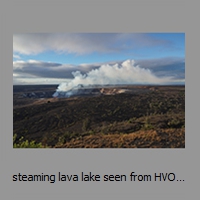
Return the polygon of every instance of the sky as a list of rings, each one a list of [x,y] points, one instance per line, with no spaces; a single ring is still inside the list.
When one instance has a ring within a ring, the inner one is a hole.
[[[80,84],[125,84],[185,84],[185,33],[27,33],[23,34],[13,34],[13,85],[30,84],[61,84],[66,86]]]

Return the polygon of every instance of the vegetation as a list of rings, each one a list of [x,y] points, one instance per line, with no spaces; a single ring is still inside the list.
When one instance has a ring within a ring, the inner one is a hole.
[[[21,137],[18,141],[18,143],[16,143],[17,135],[16,133],[13,137],[13,148],[41,148],[45,147],[41,144],[43,143],[36,143],[35,141],[31,141],[29,142],[28,140],[24,140],[23,141],[24,137]]]
[[[143,92],[142,89],[135,93],[127,93],[112,95],[55,99],[44,99],[44,102],[32,99],[27,100],[29,103],[21,105],[20,99],[14,99],[13,122],[13,132],[19,136],[14,140],[18,147],[28,146],[43,147],[47,146],[52,147],[83,147],[110,147],[122,148],[125,147],[146,147],[161,146],[155,141],[159,141],[160,136],[155,135],[162,132],[166,139],[159,142],[164,147],[171,147],[184,148],[185,142],[185,87],[167,86],[163,86],[154,91]],[[138,143],[134,140],[128,144],[125,140],[125,138],[133,137],[137,137],[149,143],[142,146],[142,142]],[[120,141],[113,146],[109,140],[114,140],[115,137],[118,137]],[[107,141],[106,145],[101,141]],[[151,138],[152,131],[155,131]],[[22,99],[23,103],[26,100]]]

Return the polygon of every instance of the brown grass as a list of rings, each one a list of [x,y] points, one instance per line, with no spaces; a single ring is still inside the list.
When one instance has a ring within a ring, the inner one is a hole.
[[[66,148],[185,148],[185,88],[173,86],[165,87],[157,87],[153,90],[148,89],[148,86],[128,86],[135,89],[133,93],[111,95],[63,98],[51,98],[51,89],[54,93],[55,88],[38,86],[28,86],[21,88],[14,88],[13,99],[13,135],[17,134],[16,142],[19,142],[20,138],[30,141],[34,140],[38,143],[42,143],[43,146]],[[43,90],[48,93],[47,98],[42,99],[38,98],[26,98],[22,97],[25,91],[32,92],[38,92]]]
[[[183,129],[170,129],[150,130],[138,131],[133,133],[127,134],[114,134],[102,135],[104,134],[86,136],[81,138],[75,138],[68,142],[62,145],[58,145],[54,147],[57,148],[185,148],[185,129],[181,128]]]

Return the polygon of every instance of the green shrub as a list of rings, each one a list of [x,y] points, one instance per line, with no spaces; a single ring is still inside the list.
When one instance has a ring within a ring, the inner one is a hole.
[[[147,130],[154,129],[154,127],[150,122],[150,120],[148,116],[145,118],[145,119],[143,127],[144,130]]]
[[[90,127],[90,122],[89,118],[86,118],[83,122],[82,130],[85,131],[87,131]]]
[[[182,127],[182,123],[183,123],[180,119],[176,118],[173,118],[169,121],[168,121],[167,125],[172,128],[178,128]]]
[[[145,123],[143,127],[144,130],[149,130],[154,129],[154,126],[151,124]]]
[[[30,142],[27,140],[25,140],[23,141],[24,138],[22,136],[19,140],[17,144],[17,141],[16,143],[17,135],[16,133],[13,137],[13,148],[43,148],[45,147],[41,144],[43,143],[37,143],[34,141],[30,141]]]

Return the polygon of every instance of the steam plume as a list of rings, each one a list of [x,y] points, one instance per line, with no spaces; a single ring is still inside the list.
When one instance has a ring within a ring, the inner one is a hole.
[[[162,77],[162,78],[155,76],[149,69],[145,69],[138,66],[140,65],[135,65],[135,61],[133,60],[127,60],[122,63],[123,64],[119,64],[117,63],[112,65],[108,64],[103,65],[97,69],[93,69],[87,73],[85,74],[81,74],[80,71],[72,72],[72,74],[74,77],[70,82],[66,83],[61,83],[58,87],[56,91],[53,95],[55,97],[59,96],[61,94],[66,97],[73,95],[75,91],[76,91],[81,87],[96,85],[105,85],[128,84],[166,84],[170,82],[171,82],[172,77]]]

